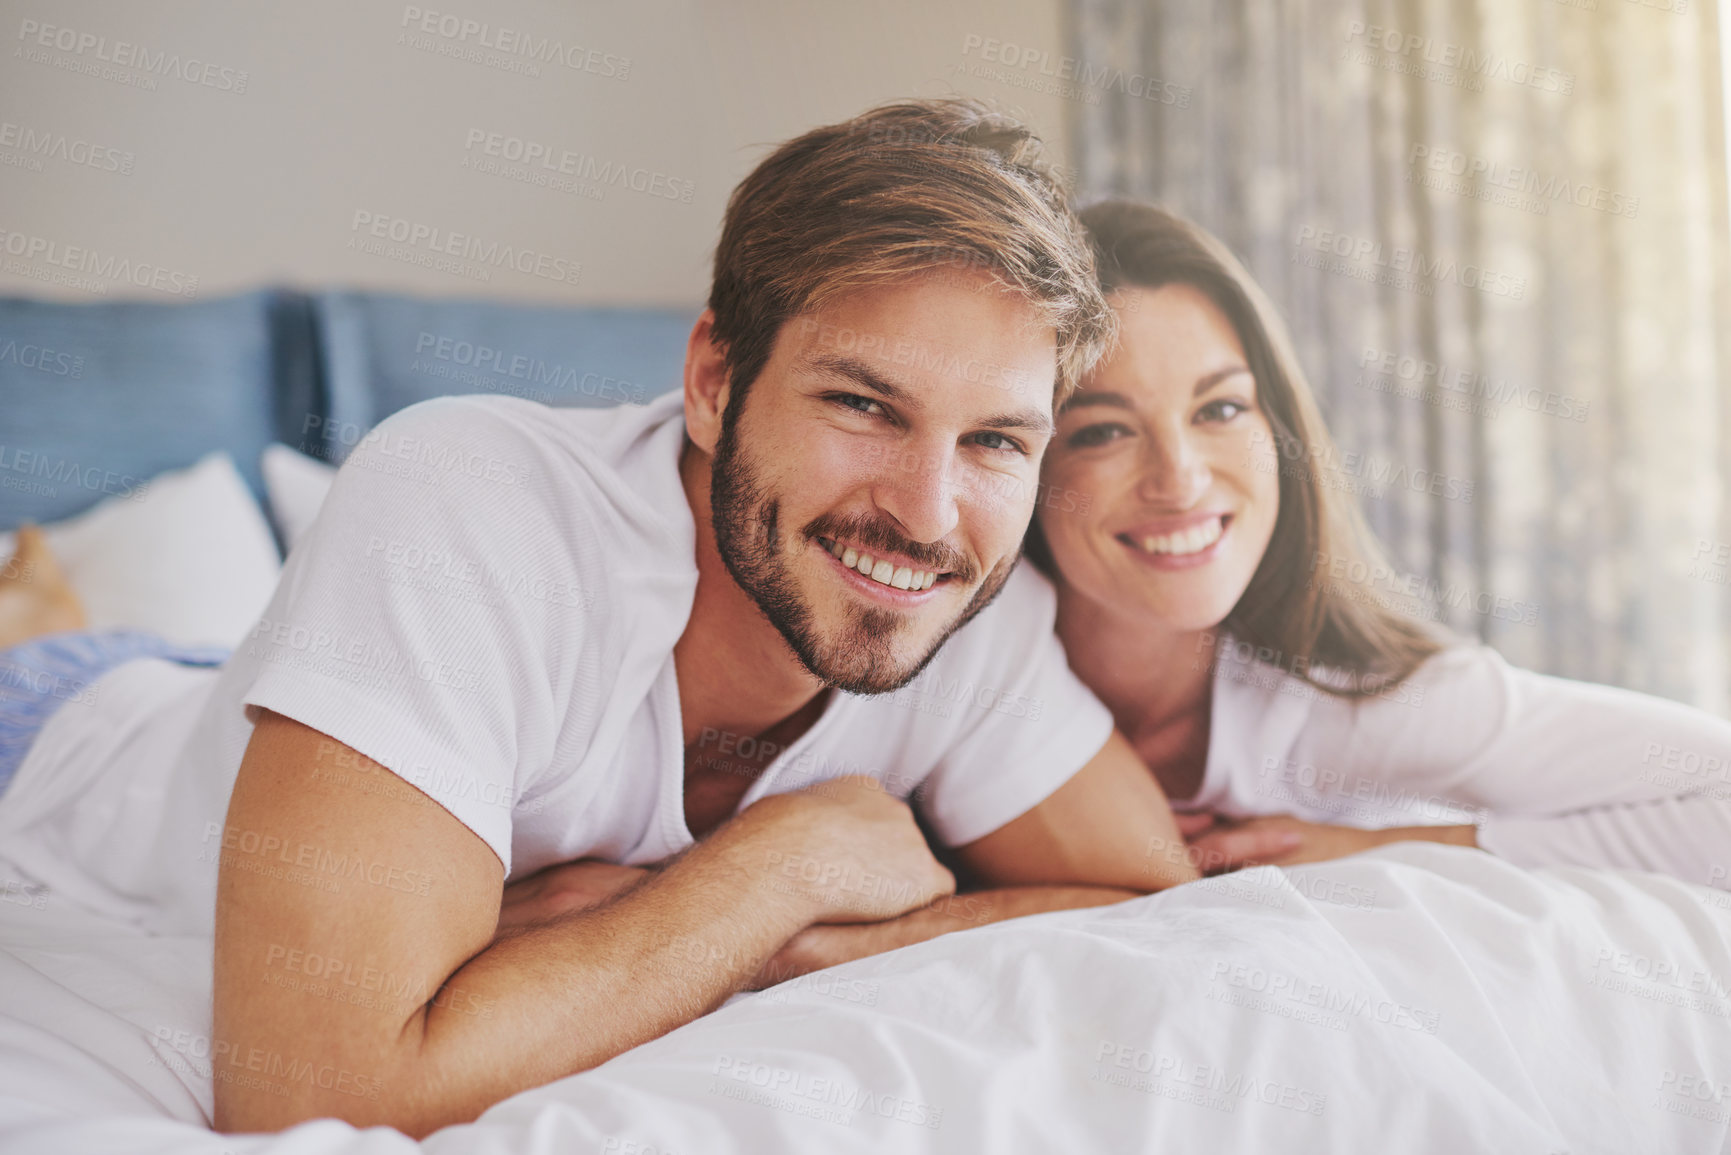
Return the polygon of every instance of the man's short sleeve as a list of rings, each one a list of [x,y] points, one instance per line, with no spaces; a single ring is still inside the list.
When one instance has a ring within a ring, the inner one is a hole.
[[[1026,563],[1020,564],[995,602],[955,635],[914,682],[898,693],[913,709],[942,710],[959,723],[945,752],[914,795],[920,810],[946,845],[962,846],[996,830],[1039,804],[1092,759],[1106,744],[1114,724],[1111,714],[1072,672],[1055,631],[1056,595],[1050,583]]]
[[[557,447],[533,428],[533,407],[513,399],[452,397],[416,404],[388,418],[357,445],[339,471],[318,518],[285,567],[278,590],[244,647],[259,669],[242,701],[281,713],[333,738],[388,768],[438,802],[489,844],[509,871],[513,807],[522,790],[549,762],[563,717],[559,686],[582,639],[584,613],[594,596],[598,562],[572,546],[589,531],[584,511],[559,478]],[[332,762],[332,776],[357,771]]]

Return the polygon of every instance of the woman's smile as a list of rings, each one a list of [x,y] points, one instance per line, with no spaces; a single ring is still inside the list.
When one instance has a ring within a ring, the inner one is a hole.
[[[1220,554],[1219,547],[1234,517],[1229,513],[1204,513],[1178,518],[1169,518],[1144,522],[1119,533],[1114,536],[1144,563],[1159,569],[1186,569],[1208,564]]]

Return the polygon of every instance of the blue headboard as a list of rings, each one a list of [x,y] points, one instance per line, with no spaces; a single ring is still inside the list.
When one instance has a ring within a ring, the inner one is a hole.
[[[364,431],[400,408],[431,397],[467,393],[509,393],[554,406],[598,407],[627,402],[640,404],[680,384],[686,341],[697,311],[530,306],[478,301],[433,300],[355,292],[329,292],[314,299],[327,401],[324,428],[307,430],[318,444],[301,444],[303,451],[339,462]]]
[[[264,496],[257,460],[265,445],[275,440],[338,462],[370,427],[404,405],[451,393],[508,392],[553,405],[591,406],[644,401],[679,384],[686,339],[698,310],[559,308],[340,290],[311,294],[265,289],[193,303],[112,302],[64,303],[0,297],[0,530],[67,517],[168,469],[187,466],[212,449],[227,449],[257,496]]]
[[[74,514],[112,494],[123,493],[165,469],[188,465],[210,450],[227,448],[255,493],[262,493],[257,456],[268,442],[282,439],[295,413],[320,406],[311,339],[311,309],[304,297],[268,290],[201,302],[169,304],[134,302],[68,304],[0,298],[0,530],[24,520],[51,521]]]

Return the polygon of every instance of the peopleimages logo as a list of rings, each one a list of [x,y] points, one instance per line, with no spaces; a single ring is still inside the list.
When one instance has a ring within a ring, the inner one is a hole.
[[[1307,249],[1348,263],[1324,266],[1327,271],[1369,279],[1385,272],[1405,277],[1419,286],[1447,282],[1493,296],[1517,301],[1524,299],[1527,278],[1489,269],[1473,264],[1462,264],[1451,258],[1430,257],[1420,251],[1404,247],[1387,247],[1379,240],[1318,228],[1308,224],[1300,227],[1294,239],[1296,262]]]
[[[1408,167],[1419,168],[1495,188],[1521,193],[1546,202],[1562,201],[1612,215],[1633,218],[1638,214],[1640,198],[1585,182],[1575,181],[1527,167],[1512,165],[1438,145],[1415,143],[1409,149]]]
[[[1306,589],[1325,589],[1330,595],[1356,604],[1371,605],[1423,620],[1444,621],[1443,610],[1464,610],[1487,618],[1529,626],[1537,625],[1539,615],[1538,603],[1513,599],[1452,581],[1445,584],[1436,579],[1413,574],[1402,574],[1381,565],[1372,566],[1362,560],[1334,557],[1325,574],[1320,567],[1327,563],[1328,555],[1319,552],[1313,561],[1310,579],[1306,583]]]
[[[547,386],[551,392],[546,397],[581,394],[619,403],[644,404],[649,398],[644,386],[590,370],[583,371],[527,355],[508,353],[502,349],[421,330],[417,336],[410,369],[437,377],[462,380],[494,390],[499,384],[485,373],[522,381],[529,386]],[[442,366],[431,364],[429,360],[446,363]]]
[[[0,365],[8,363],[50,375],[77,378],[82,376],[84,365],[84,356],[29,343],[22,344],[9,339],[0,344]]]
[[[69,484],[96,493],[140,499],[148,492],[148,482],[98,466],[87,466],[26,448],[0,443],[0,474],[14,474],[33,479],[40,479],[52,485]],[[45,495],[53,495],[57,490],[45,487]]]
[[[843,1080],[722,1054],[715,1059],[710,1093],[721,1095],[849,1126],[855,1115],[868,1116],[935,1131],[942,1127],[943,1108],[887,1092],[875,1092]]]
[[[1320,484],[1367,493],[1380,498],[1391,488],[1468,503],[1474,499],[1475,480],[1421,468],[1412,468],[1403,463],[1354,451],[1344,452],[1331,445],[1306,444],[1289,437],[1272,438],[1262,430],[1252,432],[1251,443],[1254,449],[1272,441],[1280,475],[1305,480],[1314,479]],[[1258,454],[1254,466],[1261,472],[1275,472],[1276,465]]]
[[[1058,85],[1073,84],[1089,91],[1090,103],[1097,102],[1097,93],[1119,93],[1134,98],[1184,109],[1190,107],[1192,90],[1187,86],[1070,56],[1055,56],[1049,51],[970,33],[964,39],[963,55],[970,57],[977,53],[980,61],[1048,79]],[[1054,88],[1060,95],[1070,95],[1069,89]]]
[[[660,171],[598,158],[588,153],[574,151],[544,142],[478,128],[467,130],[464,146],[466,153],[478,153],[486,160],[476,161],[472,155],[464,157],[464,166],[489,171],[481,167],[487,160],[509,162],[531,171],[538,170],[545,175],[569,177],[602,190],[611,187],[687,204],[691,203],[695,189],[695,182],[674,177]],[[501,166],[496,169],[500,175],[512,175],[512,171]]]
[[[632,62],[629,58],[544,36],[455,15],[408,5],[403,10],[400,27],[425,36],[435,36],[455,46],[496,54],[504,60],[522,64],[557,64],[574,71],[586,72],[605,79],[628,80]]]
[[[1417,812],[1432,823],[1448,825],[1475,825],[1489,816],[1486,809],[1439,795],[1418,793],[1380,779],[1356,775],[1349,776],[1341,769],[1266,754],[1260,769],[1261,782],[1257,788],[1259,795],[1272,795],[1307,806],[1329,809],[1329,800],[1359,802],[1365,815]]]
[[[1494,416],[1501,407],[1518,408],[1575,422],[1586,422],[1590,406],[1588,401],[1565,394],[1512,384],[1505,378],[1491,378],[1488,374],[1435,361],[1367,346],[1361,351],[1359,365],[1391,383],[1398,382],[1406,387],[1398,392],[1428,400],[1448,394],[1484,401],[1490,406],[1485,416]],[[1376,388],[1378,383],[1372,379],[1369,387]]]
[[[1190,1102],[1231,1113],[1239,1102],[1250,1102],[1311,1115],[1324,1114],[1328,1096],[1308,1088],[1231,1071],[1214,1064],[1202,1063],[1177,1055],[1157,1052],[1117,1040],[1103,1039],[1097,1044],[1090,1080],[1155,1094],[1163,1093],[1165,1085],[1201,1093]]]
[[[36,263],[77,275],[81,286],[105,294],[109,283],[124,283],[176,296],[197,297],[199,281],[198,276],[88,248],[0,227],[0,251],[23,262],[15,269],[8,263],[8,271],[28,272],[28,263]]]
[[[1487,78],[1568,96],[1574,91],[1575,79],[1573,73],[1432,37],[1354,20],[1349,22],[1347,39],[1350,46],[1355,42],[1371,53],[1379,53],[1385,58],[1384,67],[1395,61],[1407,67],[1390,69],[1424,74],[1423,65],[1438,68],[1475,82],[1475,90]],[[1374,59],[1365,59],[1363,63],[1379,63]],[[1429,77],[1448,80],[1446,75]]]
[[[38,161],[43,158],[57,160],[70,165],[129,175],[133,172],[136,158],[132,152],[47,130],[42,130],[8,121],[0,121],[0,149],[17,150],[20,155]]]
[[[352,217],[350,247],[395,259],[408,259],[415,255],[425,258],[410,263],[431,263],[429,267],[439,267],[439,259],[446,259],[473,270],[485,272],[484,266],[504,268],[556,282],[577,284],[581,271],[581,263],[564,257],[493,241],[404,218],[357,209]],[[392,242],[399,250],[373,244],[374,240]]]
[[[249,72],[165,51],[154,51],[143,45],[121,40],[109,41],[107,37],[28,19],[21,19],[17,38],[29,50],[51,49],[77,57],[138,71],[158,77],[174,77],[191,84],[239,94],[246,93]],[[46,63],[33,53],[28,58],[39,63]]]

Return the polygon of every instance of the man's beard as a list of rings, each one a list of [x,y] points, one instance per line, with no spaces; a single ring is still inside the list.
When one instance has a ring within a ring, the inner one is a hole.
[[[853,694],[879,694],[897,690],[915,678],[950,637],[998,595],[1020,556],[1014,554],[994,568],[958,617],[942,630],[918,661],[897,663],[894,640],[909,624],[906,615],[881,607],[846,608],[848,619],[834,639],[826,639],[814,625],[811,605],[800,595],[784,549],[778,498],[769,497],[758,475],[740,451],[737,414],[727,414],[717,442],[711,475],[712,522],[719,554],[733,578],[780,633],[806,669],[826,684]],[[880,520],[835,518],[826,513],[804,527],[803,538],[817,549],[819,536],[906,555],[932,571],[951,573],[951,579],[965,584],[973,579],[973,565],[948,546],[911,542]]]

